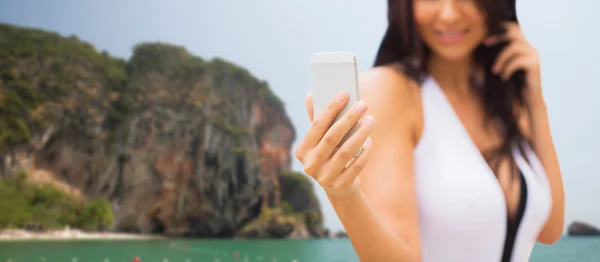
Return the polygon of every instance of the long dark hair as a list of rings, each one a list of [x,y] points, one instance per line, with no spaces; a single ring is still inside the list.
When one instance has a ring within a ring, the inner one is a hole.
[[[504,81],[498,76],[492,73],[491,68],[500,51],[509,44],[505,42],[488,47],[481,45],[474,50],[474,57],[473,70],[482,70],[483,79],[476,79],[475,74],[471,75],[471,88],[479,94],[485,107],[486,121],[500,121],[502,134],[502,143],[488,152],[484,152],[484,156],[496,171],[502,159],[506,157],[513,165],[512,146],[516,143],[521,151],[524,137],[518,123],[515,105],[520,108],[525,106],[523,94],[525,79],[525,74],[522,70],[514,73],[509,80]],[[413,14],[413,0],[388,0],[388,26],[376,56],[375,66],[392,65],[400,65],[405,74],[420,84],[427,75],[427,63],[430,51],[418,35]],[[478,6],[484,13],[488,30],[491,35],[497,35],[505,32],[502,22],[509,21],[518,22],[516,17],[515,0],[479,0]]]

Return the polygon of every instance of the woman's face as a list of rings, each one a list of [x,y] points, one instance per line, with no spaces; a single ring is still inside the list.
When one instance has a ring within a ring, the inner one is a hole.
[[[468,57],[487,35],[487,29],[484,17],[475,0],[414,0],[414,15],[418,32],[421,38],[434,54],[448,60],[460,60]]]

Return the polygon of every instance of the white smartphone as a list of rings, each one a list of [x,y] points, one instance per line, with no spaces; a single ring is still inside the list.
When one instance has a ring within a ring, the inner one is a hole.
[[[357,61],[356,57],[350,52],[320,52],[312,55],[310,59],[312,93],[314,116],[316,117],[322,113],[339,92],[344,92],[349,95],[349,99],[344,109],[339,113],[334,122],[337,121],[347,113],[359,100]],[[346,135],[339,144],[338,147],[346,141],[358,128],[358,122]],[[360,152],[361,151],[357,151],[357,156]]]

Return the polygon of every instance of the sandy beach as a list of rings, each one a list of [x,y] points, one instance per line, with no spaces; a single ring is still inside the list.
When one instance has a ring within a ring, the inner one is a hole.
[[[159,239],[164,237],[156,235],[129,234],[125,233],[97,232],[85,232],[80,230],[67,228],[63,230],[52,230],[41,232],[32,232],[24,230],[14,229],[16,230],[4,230],[0,231],[0,241],[15,240],[138,240]]]

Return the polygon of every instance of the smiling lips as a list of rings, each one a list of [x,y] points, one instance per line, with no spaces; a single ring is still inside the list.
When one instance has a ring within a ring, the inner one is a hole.
[[[436,29],[435,34],[440,42],[444,44],[456,44],[463,40],[468,32],[468,28],[463,30],[437,30]]]

